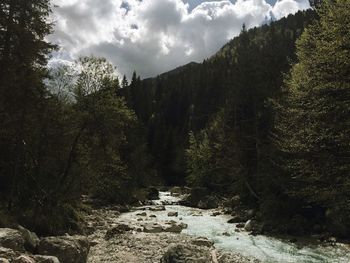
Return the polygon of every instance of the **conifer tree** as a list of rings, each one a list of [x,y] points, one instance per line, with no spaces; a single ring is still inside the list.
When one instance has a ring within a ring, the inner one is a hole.
[[[26,153],[34,133],[36,113],[38,109],[45,92],[42,81],[46,73],[45,68],[49,52],[55,47],[46,42],[45,38],[51,31],[51,24],[48,23],[48,16],[50,12],[50,4],[49,0],[32,0],[26,1],[4,0],[0,5],[0,113],[1,132],[0,133],[0,165],[3,169],[1,176],[6,178],[6,188],[9,209],[12,206],[13,200],[17,193],[19,184],[27,166]]]
[[[333,225],[337,225],[338,234],[349,233],[350,203],[350,194],[349,190],[350,182],[350,123],[350,27],[350,0],[338,0],[334,2],[325,1],[318,11],[320,19],[308,28],[297,43],[297,50],[298,62],[293,66],[290,76],[286,82],[286,99],[280,106],[277,121],[277,131],[278,137],[275,143],[280,151],[282,158],[281,162],[284,172],[284,183],[285,191],[290,197],[300,200],[305,204],[324,209],[326,215]]]

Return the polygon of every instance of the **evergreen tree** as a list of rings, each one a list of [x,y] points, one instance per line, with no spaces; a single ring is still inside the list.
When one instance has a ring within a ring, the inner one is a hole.
[[[42,81],[46,73],[45,67],[48,55],[54,47],[45,41],[45,36],[51,32],[51,25],[47,22],[50,11],[50,4],[48,0],[28,1],[22,1],[6,0],[1,2],[0,7],[0,99],[0,121],[1,125],[0,138],[0,150],[1,184],[5,193],[9,208],[11,208],[20,190],[19,184],[26,172],[26,167],[31,166],[28,164],[27,153],[31,146],[31,142],[36,129],[35,123],[42,99],[45,95],[44,87]]]
[[[121,87],[124,89],[128,87],[129,84],[127,79],[126,76],[127,75],[123,75],[122,83]]]
[[[284,184],[284,192],[290,197],[298,200],[303,204],[310,205],[316,209],[321,210],[333,226],[331,230],[341,235],[347,235],[350,230],[350,197],[349,193],[350,179],[350,140],[348,135],[350,131],[350,77],[349,73],[350,65],[350,2],[346,0],[338,0],[334,2],[326,0],[318,11],[320,20],[309,26],[297,43],[297,50],[298,62],[293,66],[290,76],[286,81],[286,99],[280,104],[277,122],[277,139],[275,143],[283,158],[280,162],[283,168],[284,176],[281,180]]]

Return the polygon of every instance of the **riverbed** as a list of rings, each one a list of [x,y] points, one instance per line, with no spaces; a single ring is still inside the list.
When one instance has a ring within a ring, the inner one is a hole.
[[[154,201],[153,206],[165,204],[165,210],[161,211],[150,211],[150,206],[137,208],[134,212],[125,213],[120,216],[121,221],[137,224],[141,218],[137,215],[141,211],[147,211],[147,216],[141,220],[146,220],[150,222],[163,222],[167,220],[173,220],[179,223],[183,222],[189,226],[178,235],[186,235],[199,237],[205,237],[214,242],[216,248],[240,254],[244,256],[257,259],[262,262],[307,263],[325,262],[338,263],[350,263],[350,249],[349,245],[339,243],[331,244],[304,245],[303,247],[288,241],[262,235],[252,235],[248,232],[236,228],[236,224],[231,224],[227,223],[230,217],[226,215],[221,214],[214,216],[219,210],[204,210],[182,206],[177,204],[179,197],[171,196],[169,192],[160,192],[160,200]],[[168,212],[177,212],[177,216],[169,218]]]

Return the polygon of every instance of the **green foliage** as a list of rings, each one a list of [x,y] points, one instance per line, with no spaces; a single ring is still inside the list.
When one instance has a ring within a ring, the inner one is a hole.
[[[118,97],[119,82],[113,66],[103,58],[88,57],[79,59],[72,67],[66,66],[53,69],[49,75],[46,68],[48,55],[55,47],[45,41],[45,36],[51,32],[51,25],[47,22],[51,4],[47,0],[31,1],[4,1],[0,3],[0,65],[0,103],[0,206],[6,215],[43,234],[64,233],[68,231],[78,231],[80,217],[76,212],[82,193],[92,193],[108,201],[125,203],[130,201],[130,191],[151,181],[148,176],[152,174],[140,125],[134,113],[127,107],[123,98]],[[4,219],[1,224],[9,224]]]
[[[37,136],[39,130],[36,126],[42,116],[40,112],[43,106],[42,99],[45,95],[45,91],[42,80],[46,73],[45,67],[48,55],[54,47],[45,41],[44,37],[51,32],[51,25],[47,23],[47,18],[50,12],[50,4],[48,0],[30,1],[12,1],[6,0],[1,2],[0,9],[0,120],[0,187],[2,195],[2,200],[6,200],[8,206],[10,209],[18,196],[19,190],[17,186],[24,181],[30,180],[30,171],[33,165],[31,144],[33,136]]]
[[[187,156],[188,174],[187,181],[193,186],[205,187],[216,192],[222,192],[233,191],[235,187],[239,186],[241,182],[239,177],[240,171],[240,166],[238,162],[238,158],[237,147],[234,134],[230,128],[226,126],[225,119],[225,112],[222,110],[210,121],[207,128],[201,131],[197,138],[191,131],[189,138],[189,147],[186,152]]]
[[[334,214],[329,220],[333,220],[335,215],[332,211],[337,210],[336,216],[344,223],[350,219],[350,196],[348,191],[350,184],[350,165],[349,161],[350,151],[349,142],[350,122],[350,86],[349,82],[350,54],[350,2],[346,0],[340,0],[333,2],[325,2],[318,10],[320,20],[316,22],[307,29],[297,43],[297,50],[298,62],[293,67],[289,77],[286,81],[286,95],[279,105],[276,132],[278,136],[275,143],[282,157],[280,161],[284,175],[282,179],[285,183],[284,193],[289,196],[299,199],[302,203],[328,210],[327,215]],[[347,233],[350,229],[348,224]]]
[[[190,145],[186,152],[187,153],[188,167],[187,171],[189,175],[187,179],[188,183],[193,186],[193,185],[204,186],[206,182],[209,182],[209,178],[212,172],[212,169],[209,162],[212,158],[212,153],[209,144],[208,135],[203,131],[201,140],[197,141],[193,133],[191,132],[189,137],[189,141]]]
[[[225,114],[223,122],[227,127],[225,133],[229,134],[228,129],[236,129],[233,136],[237,150],[238,158],[232,166],[241,165],[242,169],[237,170],[244,171],[239,184],[249,184],[253,190],[261,185],[258,174],[264,173],[262,165],[268,157],[264,155],[269,143],[268,137],[273,121],[273,110],[268,104],[269,98],[278,96],[283,80],[283,73],[289,72],[291,60],[295,60],[295,41],[300,35],[304,28],[315,16],[314,12],[309,10],[251,30],[243,30],[241,35],[228,43],[217,54],[200,64],[192,63],[178,68],[152,79],[146,79],[139,82],[135,74],[131,85],[124,93],[129,105],[134,109],[138,117],[148,126],[148,141],[159,172],[168,184],[183,184],[188,174],[187,170],[185,153],[189,143],[189,131],[193,131],[198,141],[200,141],[200,131],[207,128],[209,123],[220,110],[224,107]],[[223,155],[213,155],[218,161]],[[232,155],[236,155],[236,150],[232,150]],[[217,174],[212,178],[219,178]],[[217,170],[216,174],[222,173]]]

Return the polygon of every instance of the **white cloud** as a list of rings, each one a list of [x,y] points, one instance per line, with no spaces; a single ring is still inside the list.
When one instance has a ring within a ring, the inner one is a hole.
[[[308,0],[281,0],[272,6],[264,0],[238,0],[234,3],[228,0],[203,2],[195,7],[180,0],[106,0],[102,1],[90,0],[56,0],[53,17],[56,22],[55,33],[48,38],[61,46],[61,51],[55,55],[56,61],[71,60],[82,55],[89,55],[104,56],[116,65],[120,73],[130,75],[134,69],[143,77],[153,76],[160,73],[191,61],[200,61],[213,54],[230,39],[239,34],[243,23],[249,28],[257,26],[273,17],[280,18],[289,14],[309,7]]]

